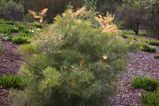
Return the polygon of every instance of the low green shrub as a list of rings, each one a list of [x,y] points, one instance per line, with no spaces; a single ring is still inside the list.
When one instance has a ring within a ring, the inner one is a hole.
[[[0,27],[0,33],[10,33],[10,30],[12,30],[12,26],[10,26],[6,24],[1,24]]]
[[[159,40],[149,40],[148,44],[155,46],[159,46]]]
[[[144,44],[142,49],[143,51],[152,53],[156,53],[156,48],[153,46],[149,46],[151,45]]]
[[[156,91],[159,85],[159,84],[158,80],[152,79],[153,78],[148,78],[136,77],[133,81],[132,86],[136,89],[143,89],[147,91]]]
[[[159,106],[159,91],[155,91],[157,92],[147,92],[142,95],[142,106]]]
[[[31,31],[37,29],[37,27],[41,27],[39,26],[41,25],[38,26],[38,24],[34,25],[21,22],[17,22],[2,20],[0,20],[0,33],[10,34],[15,33],[24,33],[31,34],[35,32]]]
[[[30,42],[30,37],[26,36],[16,35],[12,37],[11,40],[13,43],[20,44],[25,44]]]
[[[0,86],[2,86],[4,88],[11,89],[9,88],[19,89],[23,89],[23,86],[24,88],[23,82],[20,76],[12,75],[1,75],[0,78]]]
[[[41,28],[40,29],[42,28],[42,24],[38,23],[39,22],[36,22],[32,23],[33,26],[37,28]]]

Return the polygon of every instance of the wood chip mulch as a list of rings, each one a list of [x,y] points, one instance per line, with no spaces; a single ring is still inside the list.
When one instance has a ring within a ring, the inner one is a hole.
[[[129,56],[129,66],[128,64],[129,71],[118,76],[118,89],[117,94],[113,97],[111,99],[111,106],[141,106],[141,96],[144,91],[139,89],[134,89],[131,85],[134,78],[138,76],[149,77],[157,79],[159,79],[159,59],[156,59],[154,58],[155,54],[143,52],[139,52],[135,53],[130,53]],[[157,52],[159,53],[159,48],[157,48]]]
[[[9,74],[16,74],[18,71],[20,67],[21,62],[20,61],[20,57],[21,57],[17,52],[17,50],[16,45],[8,41],[2,41],[3,50],[1,54],[0,52],[0,75]],[[11,100],[9,96],[9,91],[5,89],[1,88],[0,89],[0,106],[10,106],[10,102]]]

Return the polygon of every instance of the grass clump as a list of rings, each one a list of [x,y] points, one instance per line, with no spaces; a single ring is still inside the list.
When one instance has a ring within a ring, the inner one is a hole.
[[[9,88],[18,89],[23,89],[23,85],[24,87],[22,80],[20,76],[10,75],[1,75],[0,78],[0,86],[2,86],[4,88],[11,89]]]
[[[33,26],[37,28],[41,28],[40,29],[42,28],[42,24],[38,23],[39,22],[36,22],[32,23]]]
[[[142,49],[143,51],[152,53],[156,53],[156,48],[153,46],[149,46],[151,45],[144,44]]]
[[[148,44],[151,45],[155,46],[159,46],[159,40],[149,40]]]
[[[12,42],[18,44],[23,44],[30,43],[30,38],[26,36],[25,36],[15,35],[17,36],[13,36],[11,39]]]
[[[147,91],[156,91],[158,88],[159,84],[158,80],[153,79],[149,78],[136,77],[133,82],[132,85],[135,89],[143,89]]]
[[[13,43],[20,44],[25,44],[30,43],[30,39],[33,37],[34,33],[40,32],[42,27],[42,25],[37,23],[30,24],[19,22],[8,21],[6,20],[0,19],[0,33],[2,33],[3,37],[6,37],[9,41],[10,39]]]
[[[142,106],[159,106],[159,91],[155,91],[157,92],[146,92],[146,93],[142,95]]]

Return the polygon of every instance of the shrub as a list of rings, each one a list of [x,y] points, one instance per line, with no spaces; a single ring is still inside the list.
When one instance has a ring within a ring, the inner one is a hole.
[[[0,33],[10,33],[11,31],[12,29],[13,31],[13,27],[9,25],[5,24],[1,24],[3,25],[0,25]]]
[[[139,33],[139,29],[143,20],[142,17],[141,8],[140,10],[141,5],[140,8],[137,3],[138,0],[133,0],[135,1],[129,1],[122,4],[118,11],[117,18],[118,16],[118,20],[122,22],[124,28],[133,30],[138,36]]]
[[[159,91],[155,92],[151,93],[153,92],[146,92],[146,93],[142,95],[142,106],[158,106],[159,104],[159,100],[158,102],[159,98]]]
[[[27,36],[16,35],[12,37],[11,40],[12,42],[18,44],[23,44],[31,42],[28,40],[31,39]]]
[[[159,85],[158,80],[153,79],[149,78],[136,77],[133,82],[132,85],[135,89],[143,89],[147,91],[156,91],[158,87],[158,83]]]
[[[0,86],[4,87],[2,88],[8,88],[6,89],[10,88],[19,89],[23,89],[24,86],[22,82],[21,77],[13,75],[1,75],[0,78]]]
[[[17,3],[12,0],[10,0],[4,5],[3,12],[3,17],[6,19],[13,20],[17,20],[18,21],[23,20],[24,10],[23,6],[22,5]]]
[[[33,26],[37,28],[42,28],[42,24],[38,23],[39,22],[36,22],[32,23]]]
[[[147,43],[154,46],[159,46],[159,40],[151,40]]]
[[[39,105],[37,106],[46,105],[63,106],[67,105],[72,106],[76,105],[83,106],[87,105],[96,106],[102,105],[108,102],[109,98],[113,93],[115,86],[114,81],[117,74],[122,71],[126,70],[126,63],[124,60],[126,56],[128,48],[127,43],[120,37],[113,34],[106,33],[102,33],[102,28],[99,26],[94,28],[93,18],[89,17],[85,18],[87,15],[81,13],[77,15],[78,11],[74,12],[72,10],[68,10],[60,16],[57,16],[54,23],[47,29],[43,32],[38,35],[28,46],[24,45],[21,49],[26,55],[26,60],[32,65],[23,65],[21,69],[22,74],[26,76],[28,80],[28,85],[25,92],[28,96],[28,100],[24,101],[29,105]],[[90,12],[85,10],[84,13]]]
[[[155,53],[156,52],[156,48],[152,46],[145,44],[144,43],[142,50],[146,52]]]
[[[145,26],[146,24],[146,29],[154,34],[158,36],[159,32],[158,30],[159,28],[159,23],[158,25],[159,17],[159,13],[158,15],[159,9],[159,1],[157,0],[152,0],[154,1],[145,0],[149,2],[146,4],[149,4],[149,6],[146,5],[145,7],[147,7],[145,13],[146,11],[145,15],[146,13]]]

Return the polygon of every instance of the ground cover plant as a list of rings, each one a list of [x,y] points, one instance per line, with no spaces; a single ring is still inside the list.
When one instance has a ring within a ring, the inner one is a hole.
[[[159,87],[159,81],[155,79],[151,78],[136,77],[133,81],[132,86],[136,89],[143,89],[147,91],[148,92],[143,93],[142,96],[142,106],[158,106],[159,104],[158,100],[159,98],[159,91],[158,93]]]
[[[115,83],[114,83],[116,75],[122,71],[126,70],[126,61],[124,60],[128,51],[129,45],[122,37],[118,36],[114,33],[104,33],[102,28],[95,19],[95,16],[87,14],[94,11],[88,10],[82,8],[75,12],[69,9],[62,14],[62,16],[56,16],[54,24],[50,25],[48,29],[47,29],[36,37],[29,45],[23,45],[20,50],[26,55],[25,59],[32,65],[23,65],[21,69],[21,73],[28,78],[28,85],[27,89],[22,94],[26,93],[24,98],[29,98],[22,101],[30,105],[39,105],[37,106],[46,105],[52,105],[59,106],[68,105],[72,106],[76,105],[78,106],[83,105],[83,106],[87,105],[96,106],[102,105],[109,102],[108,98],[112,95],[115,88]]]
[[[6,37],[14,43],[18,44],[22,44],[29,43],[31,38],[33,37],[34,33],[36,33],[40,31],[41,31],[42,25],[39,25],[41,24],[34,22],[36,23],[29,23],[17,22],[9,21],[1,19],[0,20],[0,34],[1,32],[4,36],[2,37],[6,38]]]
[[[18,89],[23,89],[24,85],[23,86],[22,78],[20,76],[12,75],[1,75],[0,78],[0,86],[4,88],[8,88],[6,89],[10,88],[11,90],[11,88]]]
[[[159,104],[159,100],[158,102],[159,96],[159,91],[155,91],[157,92],[146,92],[146,93],[142,95],[142,106],[158,106]]]
[[[121,36],[129,42],[134,42],[132,44],[136,47],[134,48],[138,48],[140,50],[151,53],[156,53],[157,52],[157,48],[159,41],[159,40],[151,38],[150,38],[143,36],[143,33],[146,33],[141,31],[139,33],[140,36],[136,36],[136,35],[133,31],[127,30],[120,30],[120,32],[118,32],[118,36],[119,34]]]
[[[132,85],[134,88],[139,89],[143,89],[147,91],[156,91],[158,89],[159,85],[159,84],[158,80],[153,79],[149,78],[136,77],[133,82]]]

